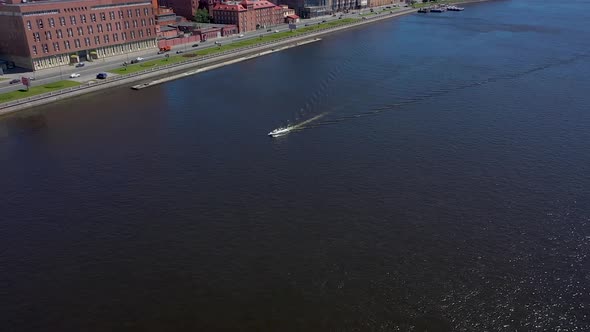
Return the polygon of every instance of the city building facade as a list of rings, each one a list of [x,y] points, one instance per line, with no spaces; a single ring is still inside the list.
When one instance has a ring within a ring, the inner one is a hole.
[[[186,18],[187,19],[192,20],[195,14],[196,10],[200,8],[199,0],[158,0],[159,5],[165,7],[171,8],[175,13]]]
[[[290,10],[285,6],[278,6],[266,0],[245,0],[240,2],[236,1],[232,1],[215,4],[211,10],[211,14],[215,23],[236,25],[240,33],[285,23],[286,12]]]
[[[0,7],[0,59],[14,62],[19,67],[36,70],[85,61],[91,61],[101,58],[156,47],[156,28],[154,12],[157,7],[157,1],[137,0],[62,0],[23,2],[23,0],[6,0]]]

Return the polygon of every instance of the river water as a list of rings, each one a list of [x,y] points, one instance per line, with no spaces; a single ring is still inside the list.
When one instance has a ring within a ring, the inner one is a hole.
[[[468,5],[464,12],[406,16],[330,35],[318,42],[139,91],[122,88],[74,99],[0,118],[0,330],[5,331],[468,331],[590,331],[590,47],[590,1],[580,0],[547,3],[533,0],[513,0]],[[271,138],[265,134],[275,128],[319,117],[283,137]]]

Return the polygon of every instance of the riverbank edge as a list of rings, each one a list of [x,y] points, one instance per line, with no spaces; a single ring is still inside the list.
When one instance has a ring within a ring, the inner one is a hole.
[[[141,81],[148,79],[166,76],[184,71],[188,69],[202,68],[207,66],[217,68],[279,51],[274,49],[280,46],[282,50],[303,45],[316,40],[321,36],[344,30],[349,29],[384,20],[417,12],[417,8],[408,7],[407,9],[403,8],[399,11],[374,17],[349,24],[311,33],[311,34],[286,40],[279,40],[273,43],[260,46],[254,49],[240,50],[238,49],[235,53],[218,56],[198,62],[193,62],[185,64],[180,63],[172,68],[168,67],[158,68],[151,72],[133,75],[114,81],[109,81],[95,85],[89,85],[81,89],[68,91],[57,92],[51,95],[31,101],[27,101],[14,105],[4,107],[0,103],[0,116],[70,98]],[[465,0],[452,3],[455,4],[462,4],[484,2],[491,0]],[[188,76],[184,74],[177,74],[175,79]],[[195,70],[191,75],[201,71]],[[239,61],[234,61],[240,58],[244,58]],[[5,104],[10,104],[13,102],[9,102]],[[270,50],[272,52],[264,52]]]

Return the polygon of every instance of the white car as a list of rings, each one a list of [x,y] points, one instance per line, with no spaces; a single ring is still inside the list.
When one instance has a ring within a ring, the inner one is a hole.
[[[237,37],[241,38],[244,37],[244,34],[241,34]]]
[[[278,30],[273,31],[276,33],[277,33],[280,31]]]
[[[78,73],[72,73],[70,76],[70,78],[75,78],[80,77],[80,74]]]
[[[142,61],[145,59],[141,57],[137,57],[136,60],[138,61]]]

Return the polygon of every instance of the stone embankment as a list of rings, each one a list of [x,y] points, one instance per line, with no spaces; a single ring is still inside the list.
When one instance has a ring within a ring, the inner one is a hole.
[[[416,12],[415,8],[403,8],[395,11],[376,14],[370,18],[364,19],[334,27],[328,27],[282,39],[241,48],[191,59],[184,61],[162,66],[124,75],[110,77],[105,80],[93,81],[74,87],[16,100],[0,104],[0,115],[6,114],[33,107],[105,89],[131,84],[143,80],[167,76],[167,78],[134,86],[138,89],[171,80],[245,60],[319,40],[319,36],[387,19],[394,17]],[[468,0],[460,3],[487,1],[485,0]],[[202,68],[186,73],[187,69]],[[178,75],[170,76],[181,71],[186,71]]]

